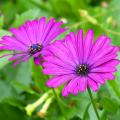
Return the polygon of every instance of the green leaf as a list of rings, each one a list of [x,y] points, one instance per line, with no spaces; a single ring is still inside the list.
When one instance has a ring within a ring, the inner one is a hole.
[[[89,118],[89,114],[88,111],[91,104],[90,102],[87,106],[83,116],[83,120],[85,120]]]
[[[8,57],[7,56],[5,57],[0,58],[0,70],[11,61],[8,60]],[[9,53],[5,51],[1,51],[0,54],[0,56],[2,56],[6,54],[7,54]]]
[[[2,29],[4,24],[4,16],[2,14],[0,17],[0,29]]]
[[[24,110],[25,102],[26,101],[20,100],[20,98],[13,96],[15,97],[9,97],[5,99],[4,99],[3,103],[5,103],[11,105],[11,106],[19,108],[20,110]]]
[[[119,88],[120,84],[120,65],[118,65],[117,68],[117,72],[115,74],[115,80],[109,81],[108,80],[109,85],[112,89],[117,97],[120,99],[120,86]],[[120,61],[120,51],[118,54],[118,58]]]
[[[0,103],[0,119],[3,120],[27,120],[27,118],[23,111],[20,110],[16,108],[4,103]]]
[[[21,63],[15,67],[12,66],[13,62],[12,64],[9,64],[4,67],[3,67],[1,71],[3,76],[2,76],[5,81],[9,82],[12,87],[14,87],[17,92],[20,93],[24,91],[31,93],[33,93],[30,87],[31,81],[32,83],[31,79],[32,81],[31,74],[32,74],[31,71],[31,64],[30,66],[29,62],[27,63]],[[8,72],[9,71],[11,72]]]
[[[33,70],[32,68],[33,76],[34,84],[40,91],[44,92],[48,90],[47,86],[46,85],[46,81],[47,81],[49,77],[48,76],[43,74],[42,71],[42,67],[40,66],[35,66],[33,62]]]
[[[15,89],[19,92],[25,91],[30,93],[34,93],[33,92],[30,88],[31,78],[31,65],[28,63],[30,62],[26,63],[21,63],[18,67],[17,72],[16,69],[17,68],[11,68],[13,69],[18,73],[15,74],[14,78],[11,82],[12,86],[14,86]],[[13,73],[14,75],[14,72]]]
[[[10,86],[11,85],[6,82],[1,80],[0,81],[0,102],[4,101],[6,98],[12,97],[17,95],[13,88]]]
[[[0,29],[0,38],[6,35],[11,35],[9,36],[13,35],[8,31],[3,29]]]
[[[120,4],[120,0],[111,0],[109,7],[107,10],[107,12],[108,14],[102,18],[106,18],[104,20],[104,26],[108,28],[110,30],[114,32],[108,32],[109,37],[113,38],[112,39],[113,44],[116,45],[120,46],[120,39],[119,41],[120,35],[120,21],[119,23],[120,19],[120,14],[119,13],[120,9],[119,11]],[[107,20],[111,17],[111,21],[108,23],[107,24]]]
[[[118,109],[120,105],[119,104],[117,100],[115,99],[110,98],[106,97],[102,98],[100,102],[105,110],[109,111],[110,112],[115,113]]]
[[[17,27],[20,25],[25,23],[25,21],[29,20],[33,20],[39,18],[40,16],[40,10],[38,9],[31,9],[25,12],[20,15],[16,15],[16,18],[12,26]]]

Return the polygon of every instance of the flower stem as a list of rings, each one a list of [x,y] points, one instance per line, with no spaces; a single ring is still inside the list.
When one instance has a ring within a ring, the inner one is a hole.
[[[68,120],[65,114],[64,110],[61,105],[60,103],[60,99],[55,90],[53,89],[52,88],[53,92],[53,93],[57,101],[62,114],[63,114],[63,115],[65,119],[66,120]]]
[[[99,114],[98,114],[96,106],[93,98],[92,93],[90,89],[91,88],[87,88],[91,101],[92,104],[95,112],[98,119],[99,120],[100,120]]]

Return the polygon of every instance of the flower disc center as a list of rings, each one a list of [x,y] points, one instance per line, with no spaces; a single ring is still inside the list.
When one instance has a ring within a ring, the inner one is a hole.
[[[32,55],[36,53],[41,51],[42,47],[42,46],[38,44],[35,44],[31,45],[29,49],[29,53]]]
[[[89,71],[90,71],[90,67],[89,66],[85,64],[82,64],[76,68],[76,72],[78,75],[82,75],[83,76],[88,75]]]

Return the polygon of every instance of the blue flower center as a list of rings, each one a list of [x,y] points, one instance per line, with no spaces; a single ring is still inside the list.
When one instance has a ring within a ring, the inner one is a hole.
[[[29,53],[32,55],[36,53],[41,51],[42,47],[42,46],[38,44],[34,44],[30,46],[29,49]]]
[[[86,76],[88,75],[90,71],[90,67],[86,64],[82,64],[77,67],[76,68],[76,73],[77,75]]]

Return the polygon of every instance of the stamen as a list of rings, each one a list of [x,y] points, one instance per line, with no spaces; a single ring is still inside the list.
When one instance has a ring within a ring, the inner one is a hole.
[[[76,71],[77,75],[81,75],[84,76],[88,75],[88,74],[90,71],[90,67],[86,64],[81,64],[80,66],[76,67]]]
[[[28,50],[31,55],[35,54],[36,53],[41,51],[42,47],[41,45],[37,44],[33,44],[33,46],[32,44]]]

